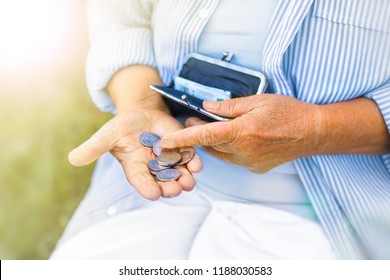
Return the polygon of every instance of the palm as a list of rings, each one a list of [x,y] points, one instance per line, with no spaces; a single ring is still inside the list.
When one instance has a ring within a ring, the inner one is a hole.
[[[93,150],[92,154],[96,157],[108,151],[109,151],[116,157],[123,167],[127,178],[131,185],[144,197],[154,200],[161,196],[168,197],[172,197],[180,194],[182,190],[191,190],[196,183],[190,171],[195,172],[200,171],[202,165],[198,156],[188,163],[186,167],[179,167],[182,176],[178,181],[164,182],[156,181],[154,177],[150,174],[147,163],[155,158],[152,149],[142,146],[138,139],[141,133],[147,131],[151,131],[163,136],[164,134],[176,131],[182,128],[181,124],[171,116],[166,113],[159,111],[142,112],[130,113],[115,117],[105,125],[90,139],[85,143],[75,150],[76,154],[80,150]],[[79,163],[75,165],[84,165]]]

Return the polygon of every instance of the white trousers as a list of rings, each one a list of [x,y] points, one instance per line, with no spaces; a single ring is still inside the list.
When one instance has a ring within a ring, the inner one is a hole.
[[[97,167],[98,174],[94,177],[91,188],[69,224],[63,236],[50,259],[336,259],[335,254],[318,221],[256,203],[247,203],[239,201],[230,201],[203,191],[202,185],[191,192],[185,193],[174,199],[163,199],[153,202],[142,199],[124,180],[118,180],[118,175],[114,172],[121,172],[119,166],[110,155],[106,155],[100,161]]]

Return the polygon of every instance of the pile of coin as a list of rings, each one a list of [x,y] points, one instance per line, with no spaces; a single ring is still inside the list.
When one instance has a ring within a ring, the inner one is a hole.
[[[156,176],[157,180],[162,181],[171,181],[178,180],[181,176],[181,172],[173,167],[179,165],[184,165],[190,161],[194,157],[195,153],[194,149],[189,148],[184,150],[162,150],[160,144],[161,137],[153,132],[145,132],[140,135],[139,139],[142,145],[146,147],[152,148],[154,155],[155,153],[156,158],[152,160],[148,163],[148,166],[150,173]]]

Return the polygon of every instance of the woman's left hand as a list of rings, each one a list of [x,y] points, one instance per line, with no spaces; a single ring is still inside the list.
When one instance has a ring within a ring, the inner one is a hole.
[[[234,99],[221,102],[205,101],[202,106],[209,112],[234,119],[229,121],[208,123],[193,117],[188,119],[186,123],[187,128],[164,136],[161,143],[162,148],[172,148],[202,145],[211,154],[228,162],[243,166],[256,173],[263,173],[283,163],[305,156],[314,154],[319,143],[320,117],[318,105],[309,104],[290,97],[273,94],[263,94]]]

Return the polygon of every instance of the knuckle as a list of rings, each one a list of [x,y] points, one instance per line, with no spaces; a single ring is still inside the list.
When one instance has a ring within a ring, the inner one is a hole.
[[[225,105],[227,107],[225,107],[227,111],[231,114],[232,114],[236,111],[237,103],[238,102],[237,99],[232,99],[228,101],[227,101]]]
[[[246,129],[245,127],[242,123],[238,123],[233,121],[231,126],[229,130],[229,134],[230,140],[239,140],[237,139],[244,137],[246,133],[245,134]]]
[[[101,141],[95,141],[95,145],[92,150],[94,154],[98,154],[100,155],[111,150],[111,146],[107,146]]]
[[[229,142],[235,139],[236,137],[237,130],[236,130],[234,125],[231,124],[233,123],[227,122],[221,122],[218,127],[218,133],[223,137],[225,141]]]
[[[212,143],[215,137],[213,132],[209,127],[205,126],[201,131],[200,136],[199,136],[202,143],[207,144]]]

